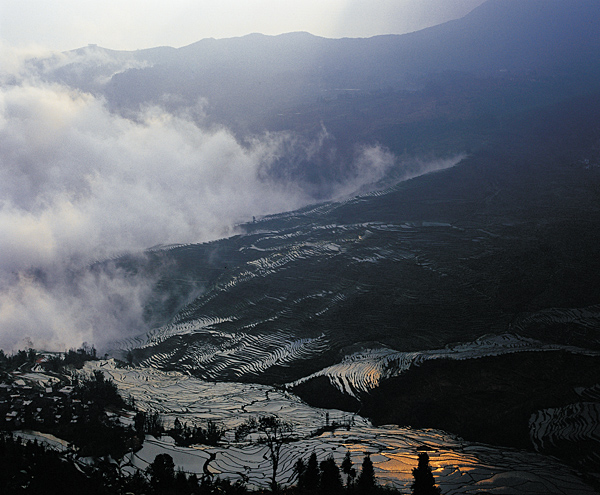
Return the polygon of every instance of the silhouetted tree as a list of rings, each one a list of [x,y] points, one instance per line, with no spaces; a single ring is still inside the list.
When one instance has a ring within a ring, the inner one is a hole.
[[[376,487],[374,468],[369,454],[367,454],[364,459],[361,468],[361,472],[356,483],[360,493],[370,493],[374,491]]]
[[[149,434],[157,437],[161,436],[164,432],[163,420],[158,412],[150,412],[138,411],[134,418],[134,426],[137,436],[142,440],[145,434]]]
[[[200,427],[195,428],[194,434],[193,436],[195,441],[202,444],[216,446],[220,441],[225,433],[225,429],[215,422],[209,419],[206,424],[206,428],[200,426]]]
[[[342,471],[346,476],[346,484],[347,488],[351,488],[352,485],[356,476],[356,470],[353,466],[352,460],[351,459],[351,455],[349,451],[347,451],[341,465]]]
[[[25,442],[18,438],[0,432],[0,491],[3,495],[18,494],[51,494],[72,495],[84,493],[88,495],[103,495],[114,492],[104,486],[102,477],[96,478],[84,473],[80,467],[57,451],[46,447],[37,442]]]
[[[189,483],[188,477],[185,472],[180,469],[176,471],[173,484],[173,490],[176,494],[180,494],[185,495],[192,493]]]
[[[272,465],[271,491],[278,492],[278,485],[276,480],[279,464],[282,446],[286,442],[290,439],[293,429],[290,423],[282,421],[276,416],[271,415],[269,416],[262,416],[257,419],[253,417],[236,429],[236,440],[240,440],[252,432],[257,432],[261,435],[259,441],[267,445]]]
[[[175,477],[175,468],[173,458],[168,454],[158,454],[152,463],[148,466],[147,471],[150,476],[150,483],[155,490],[159,493],[165,493],[174,485]]]
[[[195,426],[189,427],[186,422],[182,424],[180,420],[176,417],[173,428],[168,432],[175,440],[176,445],[181,446],[188,446],[192,444],[200,444],[217,446],[221,440],[226,430],[216,422],[208,420],[205,427],[201,426]]]
[[[138,411],[134,417],[134,430],[136,431],[136,435],[139,439],[143,440],[146,432],[145,429],[145,413],[142,411]]]
[[[441,492],[440,488],[435,485],[435,482],[429,462],[429,458],[428,453],[424,452],[418,455],[418,466],[412,470],[414,481],[411,486],[413,495],[439,495]]]
[[[240,495],[248,493],[245,483],[239,480],[233,483],[229,479],[222,480],[218,477],[214,480],[207,476],[203,476],[198,489],[197,486],[192,493],[199,493],[199,495]],[[187,479],[190,483],[190,486],[194,486],[194,480],[197,485],[197,479],[193,476]]]
[[[160,437],[164,432],[164,426],[163,421],[160,415],[157,411],[153,411],[155,412],[148,413],[146,417],[146,432],[156,437]]]
[[[339,469],[333,457],[329,456],[319,464],[321,473],[320,480],[320,489],[322,493],[331,494],[341,493],[343,486]]]
[[[299,458],[294,465],[293,471],[297,478],[297,485],[300,490],[304,489],[304,477],[306,469],[306,465],[303,459]]]
[[[298,475],[298,488],[311,492],[317,490],[319,487],[319,480],[321,476],[321,472],[319,469],[319,463],[317,460],[317,455],[313,452],[308,459],[308,461],[305,466],[304,463],[301,459],[296,464],[297,468],[299,463],[302,463],[303,468],[301,474]]]
[[[123,478],[122,484],[123,488],[123,492],[128,493],[142,494],[150,492],[150,485],[145,477],[142,472],[136,470],[131,476],[127,476]]]
[[[74,395],[84,402],[91,401],[103,407],[111,405],[124,408],[127,405],[119,393],[118,388],[112,379],[105,377],[102,371],[98,370],[94,370],[90,376],[77,383],[74,389]]]
[[[35,363],[37,356],[37,351],[36,353],[35,349],[29,348],[27,354],[27,359],[30,364],[31,364]]]

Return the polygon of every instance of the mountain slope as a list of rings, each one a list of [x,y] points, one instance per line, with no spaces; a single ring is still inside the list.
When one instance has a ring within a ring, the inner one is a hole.
[[[522,115],[484,148],[451,168],[399,183],[385,190],[260,219],[244,226],[242,234],[211,243],[165,248],[147,254],[151,264],[169,260],[169,272],[156,287],[158,302],[167,293],[181,295],[168,320],[148,333],[119,343],[121,356],[131,349],[134,362],[142,366],[182,371],[207,380],[284,384],[312,405],[359,411],[377,421],[447,429],[470,439],[532,449],[560,456],[586,473],[597,472],[597,373],[600,348],[600,262],[597,252],[600,217],[600,122],[598,112],[599,94]],[[123,267],[135,267],[135,260],[122,258]]]
[[[268,383],[294,380],[340,360],[354,346],[385,346],[404,351],[436,349],[450,343],[471,341],[485,334],[507,332],[523,316],[548,309],[593,306],[600,298],[596,249],[600,209],[597,196],[600,165],[596,96],[535,114],[513,125],[513,132],[454,167],[404,182],[387,190],[262,219],[245,226],[246,234],[207,244],[184,246],[153,252],[150,257],[170,259],[175,264],[160,287],[192,299],[164,325],[122,346],[135,348],[136,360],[162,368],[178,368],[209,379],[259,380]],[[599,349],[599,337],[587,329],[585,320],[547,336],[544,330],[553,320],[533,319],[518,324],[519,332],[543,341]],[[194,298],[192,286],[202,293]]]
[[[156,103],[183,106],[195,105],[200,97],[207,100],[206,110],[213,120],[240,130],[256,129],[267,119],[301,104],[312,103],[318,100],[352,96],[365,92],[422,88],[424,75],[435,73],[464,72],[474,77],[491,76],[506,79],[527,74],[528,78],[559,77],[570,89],[570,95],[580,93],[596,80],[599,72],[600,48],[596,28],[600,20],[600,6],[594,0],[490,0],[463,18],[410,34],[378,36],[365,39],[324,39],[304,33],[292,33],[276,36],[253,35],[223,40],[206,39],[179,49],[160,48],[135,52],[106,52],[107,56],[128,57],[136,63],[110,74],[110,81],[102,89],[92,83],[78,64],[62,68],[54,76],[73,85],[102,92],[114,109],[135,108],[141,104]]]
[[[408,35],[405,43],[416,53],[424,55],[413,62],[421,71],[460,70],[464,71],[491,72],[502,70],[512,71],[574,68],[583,65],[595,64],[594,57],[600,47],[600,43],[595,33],[600,16],[598,3],[591,0],[577,0],[570,2],[562,0],[489,0],[461,19]]]
[[[485,411],[514,406],[515,392],[532,400],[518,411],[518,446],[528,445],[528,415],[562,441],[555,425],[579,420],[586,432],[597,406],[581,405],[567,388],[578,387],[594,398],[593,379],[558,388],[559,401],[526,382],[513,387],[501,371],[512,364],[532,376],[531,363],[558,376],[577,377],[577,358],[586,354],[586,368],[594,369],[600,347],[600,262],[597,252],[600,217],[600,78],[600,41],[596,35],[600,6],[596,1],[491,0],[462,19],[408,35],[330,41],[299,32],[275,37],[256,35],[230,40],[205,40],[181,49],[131,55],[138,64],[113,74],[106,85],[95,86],[116,111],[125,113],[145,104],[159,104],[176,114],[201,100],[207,123],[227,123],[242,137],[267,131],[293,131],[302,136],[327,135],[331,145],[322,154],[340,153],[334,161],[315,155],[298,165],[286,155],[270,173],[275,177],[320,177],[331,183],[361,143],[380,143],[396,154],[397,162],[384,189],[268,217],[240,226],[238,235],[210,243],[158,247],[141,256],[124,256],[115,262],[125,271],[153,274],[158,280],[146,309],[149,332],[115,343],[114,353],[142,366],[181,371],[207,380],[257,382],[293,386],[308,400],[324,396],[331,406],[354,408],[366,405],[384,418],[423,418],[423,426],[455,428],[437,420],[444,415],[443,397],[452,396],[453,379],[469,387],[468,376],[482,370],[504,398],[487,392],[485,379],[474,384],[468,407],[476,425]],[[399,180],[414,155],[463,157],[455,166],[405,181]],[[385,417],[382,403],[401,403],[407,375],[414,409]],[[479,433],[473,437],[494,442],[501,435]],[[512,415],[503,416],[501,432],[511,428]],[[541,446],[547,438],[542,434],[532,437]],[[578,431],[573,445],[589,436]],[[161,57],[144,66],[143,57]],[[443,381],[445,369],[452,372],[452,380]],[[417,374],[413,366],[427,362]],[[446,395],[435,397],[436,386]]]

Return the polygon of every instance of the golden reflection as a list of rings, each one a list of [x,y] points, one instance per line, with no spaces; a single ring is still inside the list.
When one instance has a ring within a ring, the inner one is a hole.
[[[419,450],[410,451],[405,444],[399,445],[382,445],[379,449],[359,443],[344,443],[343,448],[351,453],[357,468],[365,454],[369,453],[375,468],[388,482],[397,483],[403,485],[412,481],[412,469],[417,466]],[[478,466],[478,459],[474,456],[452,450],[428,450],[432,470],[435,477],[452,478],[459,478],[476,470]],[[389,452],[390,446],[394,450]],[[387,442],[391,438],[386,438]]]

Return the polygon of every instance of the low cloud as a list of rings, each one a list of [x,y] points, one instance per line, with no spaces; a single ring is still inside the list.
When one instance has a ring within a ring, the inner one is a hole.
[[[40,75],[48,65],[1,49],[0,59],[10,61],[0,73],[0,281],[0,347],[9,350],[29,345],[60,350],[87,342],[100,346],[111,340],[143,331],[143,310],[153,282],[144,276],[133,277],[115,267],[97,274],[83,270],[95,259],[109,259],[120,253],[140,251],[159,244],[201,242],[232,234],[237,224],[253,217],[297,208],[316,200],[314,192],[306,182],[275,172],[287,161],[301,163],[309,161],[331,140],[325,131],[313,141],[306,142],[289,133],[268,134],[242,143],[224,128],[205,130],[193,121],[194,115],[176,115],[156,106],[144,109],[131,119],[110,112],[101,98],[54,83],[45,82]],[[394,156],[377,147],[360,149],[351,175],[336,181],[329,191],[331,197],[346,194],[382,178],[394,163]],[[67,62],[58,56],[56,64]]]
[[[39,349],[60,350],[77,347],[85,341],[100,347],[125,335],[134,335],[145,330],[144,306],[152,292],[152,279],[132,276],[124,271],[116,269],[96,273],[81,271],[74,279],[69,276],[73,274],[72,268],[63,265],[44,269],[40,279],[37,274],[20,273],[8,284],[3,287],[0,298],[0,326],[2,330],[0,343],[4,349],[14,349],[33,346]]]

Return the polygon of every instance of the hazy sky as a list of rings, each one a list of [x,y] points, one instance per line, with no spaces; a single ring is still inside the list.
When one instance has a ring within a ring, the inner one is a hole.
[[[380,34],[401,33],[413,31],[464,15],[485,0],[172,0],[168,2],[152,0],[0,0],[0,40],[11,46],[41,45],[51,49],[68,50],[94,43],[106,48],[130,50],[164,45],[181,47],[207,37],[222,38],[240,36],[255,32],[271,35],[296,31],[307,31],[313,34],[328,37],[366,37]]]

